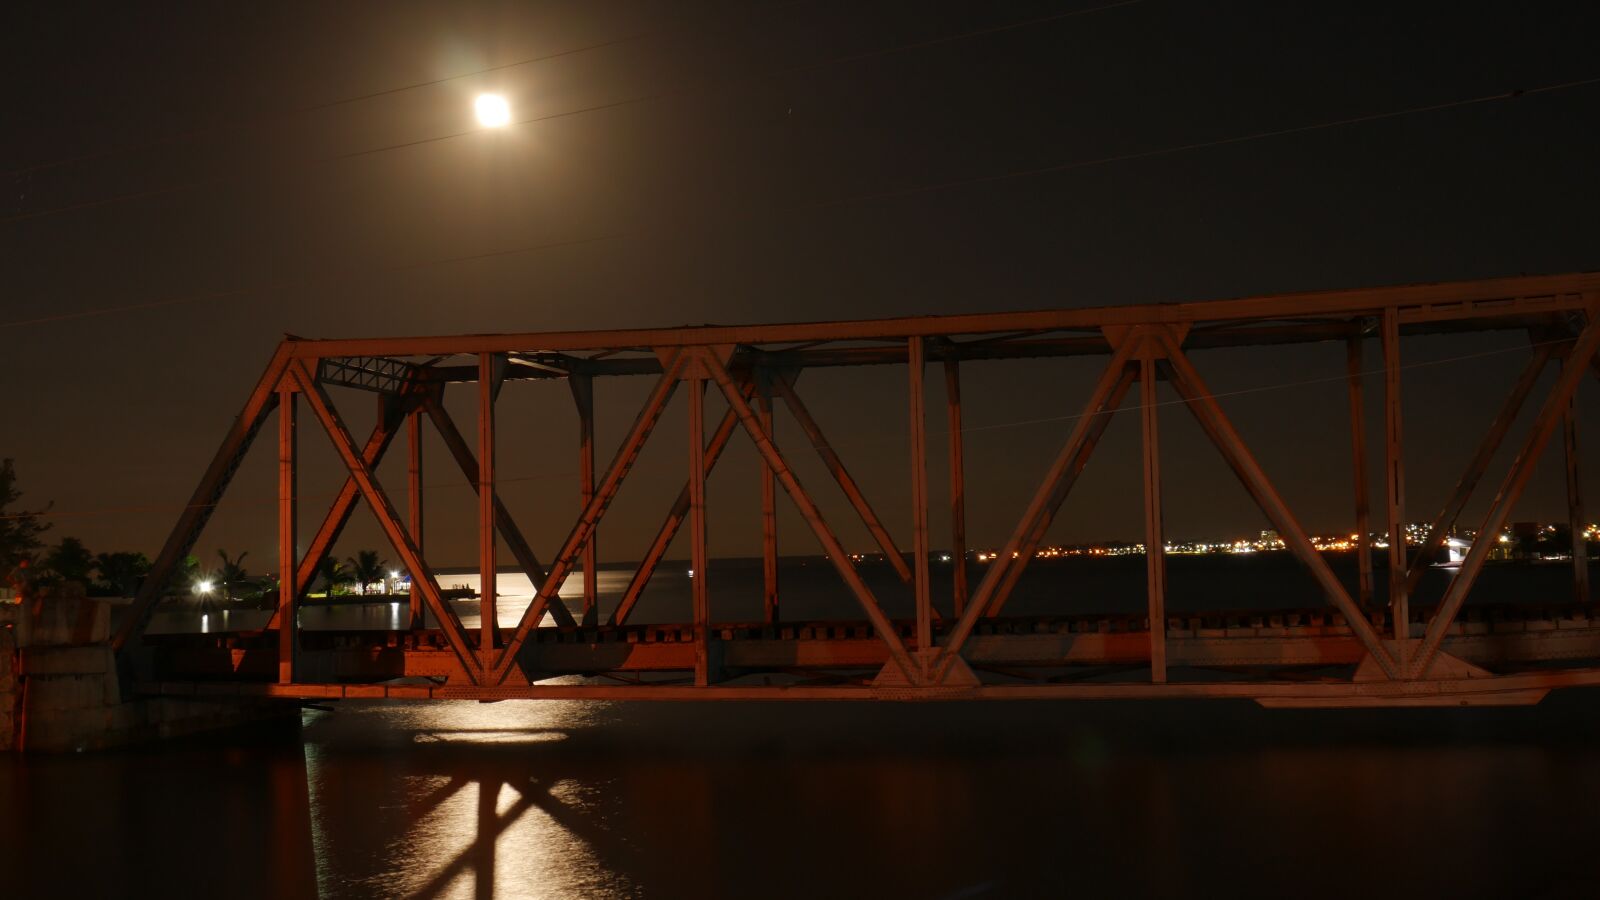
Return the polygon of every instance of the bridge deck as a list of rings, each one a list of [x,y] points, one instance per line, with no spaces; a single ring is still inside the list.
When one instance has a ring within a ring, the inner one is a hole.
[[[144,640],[155,652],[156,693],[258,693],[309,698],[377,696],[411,698],[528,696],[664,697],[659,691],[682,686],[678,674],[695,671],[696,653],[692,622],[536,629],[518,659],[529,685],[510,685],[488,693],[442,682],[459,681],[460,670],[441,630],[303,630],[299,670],[307,684],[266,685],[278,670],[275,631],[150,635]],[[1325,609],[1214,612],[1169,617],[1166,629],[1168,665],[1194,671],[1191,684],[1175,679],[1170,696],[1249,696],[1266,701],[1281,693],[1265,682],[1297,669],[1298,687],[1318,683],[1318,670],[1344,684],[1367,653],[1339,612]],[[1149,638],[1147,620],[1138,614],[1000,618],[982,621],[967,643],[964,657],[980,679],[980,696],[1119,696],[1133,685],[1116,681],[1134,671],[1147,678]],[[711,629],[722,680],[684,693],[691,697],[716,686],[738,690],[704,696],[865,698],[883,695],[873,677],[891,662],[884,644],[866,621],[814,621],[777,624],[720,622]],[[1445,654],[1485,670],[1536,678],[1557,676],[1551,665],[1600,661],[1600,609],[1573,603],[1470,606],[1454,622],[1442,645]],[[1432,610],[1413,609],[1412,637],[1420,637]],[[894,628],[914,645],[915,621],[900,620]],[[1219,671],[1244,680],[1225,686],[1214,679]],[[1560,669],[1559,683],[1573,682],[1572,670]],[[578,685],[564,675],[601,680]],[[1382,615],[1371,616],[1374,628],[1386,627]],[[936,643],[945,639],[948,628],[934,631]]]

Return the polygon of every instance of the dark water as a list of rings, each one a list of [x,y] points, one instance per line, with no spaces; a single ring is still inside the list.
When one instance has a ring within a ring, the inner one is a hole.
[[[1532,709],[1267,712],[1246,702],[825,704],[731,703],[346,703],[304,713],[300,724],[97,755],[0,759],[0,898],[65,897],[1012,897],[1600,897],[1600,860],[1589,850],[1600,831],[1600,691],[1562,691]],[[1175,560],[1174,607],[1304,605],[1310,601],[1291,560]],[[1142,559],[1040,568],[1018,595],[1017,609],[1140,609]],[[1571,572],[1561,567],[1502,567],[1485,573],[1490,599],[1565,600]],[[785,571],[786,596],[820,614],[851,614],[829,570]],[[759,608],[758,573],[720,564],[713,596]],[[640,620],[675,620],[688,578],[668,569]],[[1428,590],[1438,591],[1449,574],[1432,571]],[[383,609],[338,614],[383,618]]]
[[[6,897],[868,897],[1240,896],[1245,897],[1600,897],[1600,864],[1590,850],[1600,825],[1600,693],[1559,693],[1532,710],[1266,711],[1242,703],[788,704],[342,704],[335,713],[307,712],[300,733],[256,733],[101,755],[0,760],[0,894]]]

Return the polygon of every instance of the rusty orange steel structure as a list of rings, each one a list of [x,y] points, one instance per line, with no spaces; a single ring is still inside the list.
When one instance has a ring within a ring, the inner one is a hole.
[[[1572,397],[1600,347],[1600,274],[1572,274],[1170,304],[778,325],[335,340],[287,340],[279,346],[178,521],[115,640],[145,693],[287,697],[714,699],[1248,698],[1274,706],[1533,704],[1554,687],[1600,684],[1600,619],[1589,606]],[[931,589],[925,367],[942,363],[950,424],[951,552],[965,555],[960,366],[969,361],[1088,355],[1106,359],[1083,408],[996,560],[972,586],[959,565],[952,596],[935,598]],[[1199,349],[1313,342],[1346,343],[1360,576],[1355,596],[1339,581],[1211,392],[1191,356]],[[1229,616],[1167,613],[1156,382],[1167,380],[1322,593],[1297,609]],[[1057,617],[1006,618],[1006,601],[1115,413],[1137,384],[1141,409],[1148,611],[1142,616],[1098,616],[1065,608]],[[1527,332],[1531,357],[1416,556],[1408,561],[1403,539],[1405,501],[1399,385],[1402,339],[1414,335],[1498,330]],[[179,562],[191,549],[253,438],[277,411],[281,595],[265,631],[183,636],[143,634]],[[632,625],[627,619],[676,533],[687,525],[696,572],[708,570],[705,482],[725,447],[740,434],[754,443],[762,464],[764,622],[718,622],[707,577],[696,578],[683,625]],[[506,382],[567,380],[578,411],[582,511],[546,567],[496,494],[495,399]],[[795,374],[808,367],[906,366],[913,511],[910,552],[903,554],[797,392]],[[1570,602],[1538,598],[1507,613],[1463,615],[1463,604],[1539,457],[1559,427],[1566,453],[1576,595]],[[397,631],[330,634],[299,629],[297,607],[358,501],[369,505],[412,581],[409,626]],[[615,610],[602,620],[596,594],[597,528],[681,384],[690,434],[686,482]],[[472,635],[444,596],[423,551],[420,435],[430,421],[477,493],[483,625]],[[779,403],[793,416],[915,602],[913,619],[891,619],[860,573],[772,433]],[[864,616],[857,622],[794,622],[779,616],[775,507],[780,489],[796,506]],[[1560,370],[1498,488],[1458,574],[1434,608],[1413,608],[1407,595],[1463,510],[1547,365]],[[1385,368],[1385,507],[1379,532],[1390,535],[1389,609],[1374,609],[1361,374],[1362,346],[1379,343]],[[296,426],[302,402],[341,458],[349,477],[301,556],[296,557]],[[595,467],[593,378],[651,377],[654,388],[605,469]],[[513,630],[496,627],[496,534],[538,591]],[[335,386],[379,392],[384,413],[364,443],[352,435],[329,393]],[[404,514],[373,472],[400,431],[407,433],[409,497]],[[441,392],[454,382],[477,385],[477,453],[443,407]],[[706,438],[704,391],[715,387],[728,408]],[[559,595],[566,578],[582,567],[583,607],[569,609]],[[1228,675],[1168,679],[1173,667]]]

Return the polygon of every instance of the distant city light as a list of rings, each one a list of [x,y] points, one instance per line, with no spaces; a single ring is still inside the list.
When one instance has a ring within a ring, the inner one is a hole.
[[[511,120],[511,113],[508,102],[502,96],[494,94],[482,94],[476,98],[474,106],[477,118],[480,124],[486,127],[495,128],[503,127],[509,124]]]

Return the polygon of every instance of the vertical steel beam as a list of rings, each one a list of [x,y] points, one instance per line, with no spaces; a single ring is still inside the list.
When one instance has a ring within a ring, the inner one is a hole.
[[[579,417],[579,472],[580,508],[586,507],[594,496],[595,462],[593,400],[593,379],[587,375],[571,375],[568,380]],[[592,626],[598,622],[597,591],[598,579],[598,537],[593,535],[584,547],[582,555],[583,581],[583,602],[582,621],[585,626]]]
[[[278,682],[286,684],[294,682],[294,664],[298,640],[297,602],[296,517],[296,400],[294,391],[285,385],[278,392],[278,526],[279,588],[277,626],[278,650]]]
[[[422,435],[421,421],[422,410],[414,407],[407,414],[408,460],[408,525],[412,538],[420,553],[425,553],[424,520]],[[410,579],[408,629],[413,630],[421,627],[424,621],[424,608],[422,591],[415,579]]]
[[[1577,409],[1575,396],[1569,401],[1563,417],[1563,446],[1565,460],[1568,514],[1574,577],[1574,600],[1580,604],[1588,604],[1590,596],[1587,555],[1587,543],[1584,533],[1584,508],[1581,489],[1577,426]]]
[[[447,448],[474,490],[478,489],[478,462],[454,422],[437,395],[429,394],[423,396],[423,404]],[[496,497],[494,503],[497,531],[506,542],[536,591],[546,579],[546,572],[503,503]],[[549,608],[558,623],[565,627],[574,627],[577,623],[558,596],[550,601]]]
[[[616,608],[612,612],[608,620],[611,625],[624,624],[636,605],[682,524],[688,515],[691,488],[687,480],[646,553],[636,569]],[[736,416],[730,409],[723,416],[704,450],[705,476],[709,478],[734,430],[738,425]]]
[[[1437,551],[1454,525],[1509,431],[1549,360],[1555,355],[1556,347],[1546,344],[1539,347],[1525,366],[1456,485],[1450,497],[1432,522],[1428,536],[1419,549],[1418,557],[1411,564],[1407,582],[1409,590],[1414,590],[1429,565],[1428,561]]]
[[[966,529],[962,410],[959,367],[958,360],[950,359],[944,362],[948,414],[951,521],[952,537],[951,555],[953,566],[953,615],[958,617],[964,612],[969,592],[966,565]]]
[[[913,578],[917,647],[922,652],[932,647],[932,611],[929,558],[927,449],[925,396],[925,346],[923,337],[908,338],[908,389],[910,428],[910,464],[912,487],[911,496],[913,524]],[[926,665],[926,655],[921,660]]]
[[[495,359],[492,353],[480,353],[478,364],[478,465],[477,480],[480,587],[480,621],[479,653],[481,668],[488,669],[493,661],[497,631],[496,505],[495,474]]]
[[[1165,594],[1165,561],[1156,382],[1155,347],[1147,347],[1141,356],[1140,367],[1145,513],[1146,536],[1147,592],[1151,674],[1152,683],[1166,683],[1167,677]]]
[[[592,536],[595,527],[611,503],[676,389],[683,363],[681,354],[668,363],[601,480],[594,495],[569,533],[532,603],[524,611],[514,634],[500,655],[499,661],[489,676],[489,684],[499,684],[504,681],[531,629],[537,625],[547,608],[554,608],[561,587],[571,570],[582,547]]]
[[[725,367],[713,354],[697,348],[687,351],[697,353],[755,444],[758,452],[773,468],[776,476],[811,528],[828,558],[859,602],[893,661],[909,682],[916,683],[922,679],[921,669],[911,659],[893,624],[883,612],[875,597],[856,571],[843,547],[825,521],[820,511],[774,444]]]
[[[871,534],[888,561],[903,582],[910,583],[913,577],[910,568],[879,518],[866,499],[858,484],[850,474],[787,378],[780,377],[773,380],[773,386],[785,402],[824,463]]]
[[[1374,607],[1374,590],[1371,548],[1370,508],[1368,482],[1364,400],[1363,345],[1359,336],[1347,340],[1347,379],[1350,414],[1355,512],[1355,534],[1358,563],[1358,602],[1364,611]]]
[[[688,385],[689,478],[690,498],[689,516],[691,540],[692,587],[695,681],[697,687],[709,684],[709,651],[708,642],[710,621],[708,583],[708,562],[704,446],[704,398],[705,382],[701,377],[690,378]]]
[[[132,638],[142,635],[180,560],[189,553],[231,480],[233,474],[277,399],[277,392],[288,365],[291,340],[281,343],[240,413],[229,429],[147,575],[111,643],[113,649],[120,652]]]
[[[780,614],[776,503],[777,485],[772,467],[763,456],[761,460],[763,592],[764,621],[769,625],[779,622]],[[774,438],[771,377],[766,371],[755,373],[758,400],[757,413],[762,427],[769,436]]]
[[[1388,592],[1394,639],[1401,642],[1409,638],[1409,613],[1407,571],[1407,539],[1404,517],[1404,486],[1399,317],[1395,306],[1383,310],[1381,343],[1384,356],[1385,387],[1386,439],[1385,464],[1387,524],[1389,539]]]
[[[413,582],[422,582],[426,602],[468,679],[481,684],[481,674],[476,657],[468,645],[464,628],[454,610],[444,601],[435,578],[401,523],[394,507],[372,470],[356,449],[348,430],[305,360],[296,359],[289,370],[299,382],[309,406],[327,434],[395,551],[399,554]]]
[[[1590,317],[1562,368],[1561,373],[1503,481],[1455,578],[1451,580],[1437,611],[1429,621],[1423,642],[1412,662],[1412,675],[1418,678],[1425,676],[1443,639],[1475,581],[1533,470],[1535,464],[1569,405],[1578,384],[1600,344],[1600,321],[1591,305]]]
[[[1277,530],[1287,546],[1310,572],[1329,599],[1344,616],[1353,634],[1389,678],[1400,677],[1400,669],[1365,616],[1312,545],[1307,535],[1217,403],[1213,394],[1178,345],[1163,335],[1166,345],[1166,362],[1172,383],[1214,445],[1218,448],[1243,485]]]

